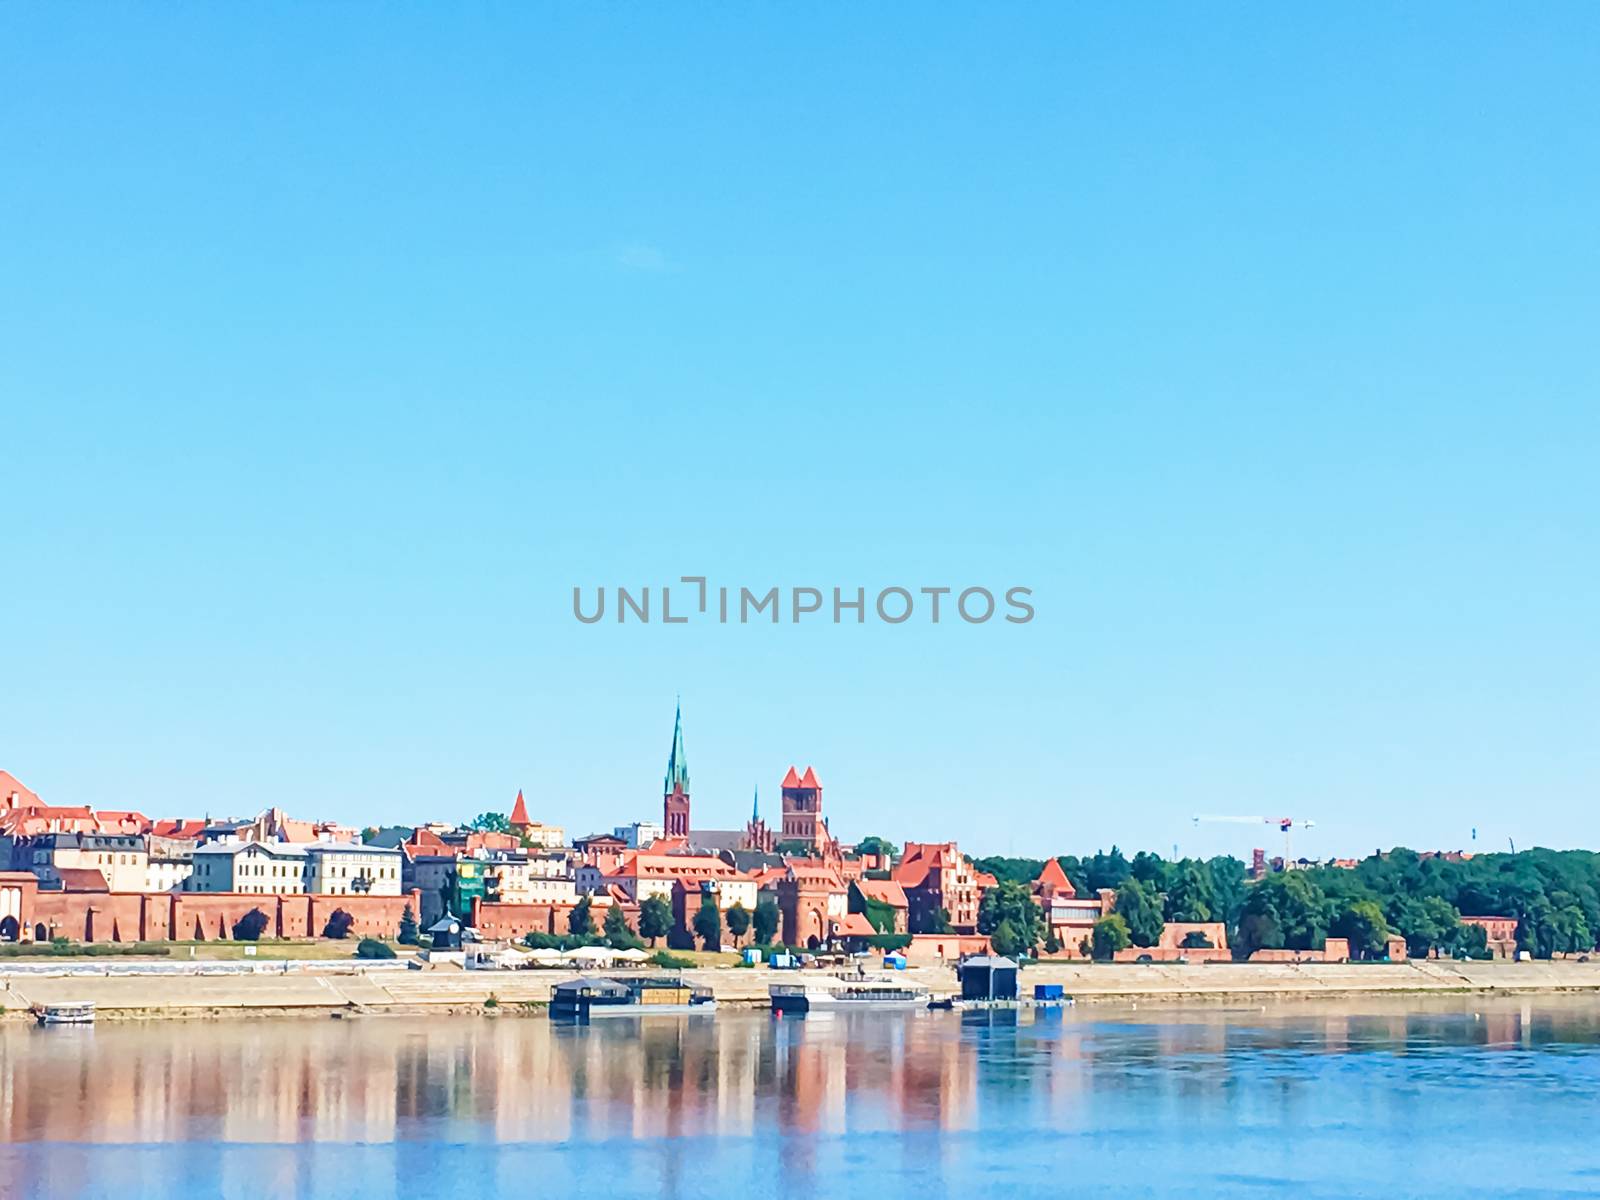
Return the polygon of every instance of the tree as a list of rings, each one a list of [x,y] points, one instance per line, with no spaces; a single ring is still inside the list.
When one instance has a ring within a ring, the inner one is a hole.
[[[416,945],[419,941],[419,929],[417,920],[410,904],[406,903],[400,920],[397,940],[401,945]]]
[[[753,917],[754,936],[755,941],[764,945],[771,944],[776,935],[780,921],[780,914],[777,904],[770,898],[763,898],[758,901]]]
[[[992,942],[1001,924],[1009,924],[1013,945],[1012,950],[996,950],[1007,955],[1030,952],[1043,935],[1043,915],[1028,886],[1007,880],[986,891],[981,901],[977,918],[978,932],[990,935]]]
[[[267,916],[260,908],[253,908],[239,919],[232,927],[232,937],[236,940],[253,942],[259,940],[269,924]]]
[[[1091,956],[1098,961],[1111,961],[1118,951],[1128,948],[1132,943],[1127,923],[1121,915],[1114,912],[1098,920],[1093,927],[1091,935]]]
[[[1042,949],[1045,954],[1053,955],[1061,952],[1062,946],[1053,926],[1047,924]]]
[[[1003,856],[989,856],[971,860],[975,869],[994,876],[999,881],[1007,881],[1030,884],[1036,879],[1044,868],[1046,860]]]
[[[335,909],[330,915],[322,932],[322,938],[342,939],[347,938],[354,923],[352,914],[343,909]]]
[[[640,904],[639,925],[639,933],[649,939],[651,947],[655,947],[659,938],[666,936],[671,932],[674,922],[672,909],[668,902],[659,895],[651,895]]]
[[[1458,926],[1450,948],[1451,954],[1458,959],[1487,959],[1492,957],[1487,945],[1487,932],[1483,926],[1463,922]]]
[[[1428,896],[1416,901],[1398,895],[1390,907],[1394,927],[1406,941],[1408,956],[1425,958],[1434,950],[1446,951],[1453,943],[1459,922],[1459,913],[1448,901],[1436,896]]]
[[[693,920],[694,931],[708,951],[721,950],[722,917],[714,896],[708,893],[703,896],[701,905]]]
[[[1235,943],[1235,956],[1246,957],[1259,948],[1321,949],[1327,936],[1329,906],[1321,889],[1302,871],[1288,871],[1272,875],[1250,886],[1242,906]]]
[[[857,856],[880,855],[892,857],[898,853],[897,847],[886,839],[873,834],[863,839],[856,847]]]
[[[568,918],[568,930],[570,934],[578,936],[592,936],[595,929],[592,917],[592,902],[590,897],[585,895],[571,911]]]
[[[751,925],[751,914],[739,903],[735,903],[726,914],[726,923],[728,931],[736,942],[744,937]]]
[[[397,956],[395,950],[382,941],[371,938],[363,938],[358,944],[356,956],[361,959],[393,959]]]
[[[607,943],[612,949],[621,950],[642,948],[643,942],[628,925],[620,905],[614,903],[608,906],[603,925],[603,931]]]
[[[1374,900],[1358,900],[1345,903],[1329,929],[1331,936],[1346,938],[1353,956],[1359,959],[1370,959],[1379,957],[1386,951],[1389,928],[1382,909]]]
[[[1159,942],[1164,925],[1159,899],[1135,877],[1130,876],[1118,891],[1114,911],[1123,917],[1133,944],[1142,947],[1154,946]]]
[[[1581,907],[1576,902],[1565,904],[1555,909],[1551,919],[1553,931],[1552,945],[1555,952],[1574,953],[1584,953],[1594,948],[1595,941]]]
[[[1180,946],[1186,949],[1207,949],[1214,948],[1214,943],[1202,930],[1190,930],[1182,939]]]
[[[1171,885],[1164,898],[1166,921],[1174,923],[1203,923],[1215,920],[1217,901],[1210,868],[1202,861],[1185,859],[1174,866]]]
[[[1098,852],[1091,858],[1083,860],[1082,865],[1087,892],[1096,892],[1102,888],[1118,888],[1131,874],[1130,864],[1118,847],[1114,846],[1109,853]],[[1076,889],[1079,881],[1069,873]]]
[[[511,833],[511,828],[508,815],[502,812],[486,812],[480,814],[466,825],[466,829],[475,832]]]
[[[991,945],[997,954],[1009,957],[1014,957],[1031,948],[1027,946],[1022,935],[1008,918],[1002,918],[990,934]]]

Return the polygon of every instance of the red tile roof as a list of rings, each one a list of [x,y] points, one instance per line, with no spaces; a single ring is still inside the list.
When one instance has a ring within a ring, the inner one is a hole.
[[[1036,889],[1046,891],[1053,895],[1059,895],[1065,898],[1073,898],[1077,893],[1057,859],[1052,858],[1045,865],[1035,881]]]
[[[898,908],[908,908],[909,904],[902,885],[892,880],[871,880],[863,878],[855,881],[855,885],[864,897],[886,903]]]
[[[81,868],[59,868],[56,872],[62,880],[64,890],[70,892],[86,892],[107,893],[111,890],[104,875],[99,869]]]
[[[867,919],[862,913],[851,913],[835,923],[835,935],[842,937],[870,937],[875,935],[879,932]]]

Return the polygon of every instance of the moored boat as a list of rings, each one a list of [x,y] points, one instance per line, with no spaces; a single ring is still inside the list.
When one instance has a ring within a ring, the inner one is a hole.
[[[42,1006],[36,1010],[37,1021],[43,1026],[93,1024],[95,1020],[95,1004],[91,1002],[69,1002]]]
[[[902,1011],[928,1008],[931,992],[924,986],[896,980],[825,977],[801,982],[770,984],[769,991],[774,1011],[780,1013],[804,1014],[811,1012]]]
[[[556,985],[553,993],[550,1012],[553,1019],[584,1022],[597,1017],[670,1015],[677,1014],[709,1015],[716,1010],[715,1000],[709,989],[693,987],[679,979],[658,977],[586,977]]]

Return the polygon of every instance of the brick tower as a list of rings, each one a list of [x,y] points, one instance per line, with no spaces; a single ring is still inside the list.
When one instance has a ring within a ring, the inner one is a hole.
[[[822,816],[822,787],[812,767],[808,766],[801,776],[792,765],[781,783],[782,813],[782,826],[781,841],[805,841],[820,850],[831,840]]]

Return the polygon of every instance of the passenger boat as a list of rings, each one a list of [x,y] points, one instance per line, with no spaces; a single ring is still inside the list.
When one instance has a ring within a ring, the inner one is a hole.
[[[93,1024],[95,1020],[95,1005],[91,1002],[70,1002],[41,1006],[36,1013],[39,1024],[44,1026]]]
[[[627,978],[587,977],[562,983],[554,989],[550,1012],[553,1019],[581,1022],[600,1017],[629,1016],[652,1016],[678,1014],[708,1015],[715,1012],[715,1000],[709,989],[693,987],[676,978],[650,977]]]
[[[770,984],[769,991],[774,1011],[780,1013],[802,1014],[810,1012],[842,1012],[927,1009],[930,1001],[930,990],[924,986],[901,981],[854,978],[826,977],[812,980]]]

